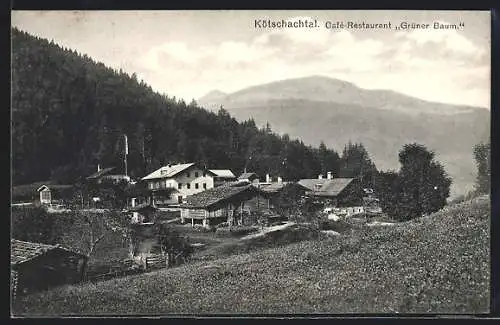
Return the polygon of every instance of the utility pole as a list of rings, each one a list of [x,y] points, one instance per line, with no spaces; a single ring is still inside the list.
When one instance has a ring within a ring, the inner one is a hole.
[[[127,135],[124,134],[124,162],[125,176],[128,176],[127,164],[128,146],[128,140]]]

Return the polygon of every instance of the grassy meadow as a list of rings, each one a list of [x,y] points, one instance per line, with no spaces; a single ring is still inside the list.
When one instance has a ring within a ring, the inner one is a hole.
[[[242,253],[207,261],[200,261],[169,269],[96,283],[62,287],[25,297],[20,300],[14,311],[16,315],[34,316],[79,315],[113,315],[212,314],[243,313],[247,314],[322,313],[342,314],[357,313],[485,313],[489,312],[490,282],[490,205],[488,197],[482,197],[452,206],[430,216],[392,226],[354,228],[349,232],[333,238],[320,237],[287,245]]]

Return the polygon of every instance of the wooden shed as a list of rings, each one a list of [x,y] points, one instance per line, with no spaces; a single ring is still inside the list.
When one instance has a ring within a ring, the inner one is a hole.
[[[58,285],[78,283],[83,280],[84,273],[87,262],[87,257],[83,254],[64,248],[59,245],[51,245],[22,241],[11,238],[11,289],[13,296],[25,294],[47,289]]]
[[[181,219],[183,222],[187,219],[191,221],[192,225],[200,223],[204,226],[211,226],[223,222],[227,222],[233,224],[246,224],[245,217],[248,221],[251,214],[269,208],[269,202],[255,186],[247,182],[232,182],[202,192],[194,195],[188,196],[187,203],[181,205]]]

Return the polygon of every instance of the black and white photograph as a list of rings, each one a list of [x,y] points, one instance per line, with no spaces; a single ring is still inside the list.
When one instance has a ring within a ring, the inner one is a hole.
[[[484,315],[490,313],[490,201],[491,11],[367,10],[11,10],[11,86],[10,315],[14,318],[53,317],[186,317],[256,315]]]

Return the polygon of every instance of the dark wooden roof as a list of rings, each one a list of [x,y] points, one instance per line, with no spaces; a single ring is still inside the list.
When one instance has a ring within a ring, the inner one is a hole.
[[[11,239],[11,265],[18,265],[27,262],[45,254],[50,251],[57,250],[65,251],[65,252],[80,256],[85,257],[85,255],[75,251],[70,250],[59,245],[52,245],[22,241],[14,239]]]
[[[191,195],[187,197],[187,203],[181,205],[181,207],[186,208],[206,208],[221,202],[224,201],[229,200],[233,197],[243,192],[247,191],[251,191],[260,192],[254,186],[246,182],[232,182],[213,188],[209,189],[199,193]]]
[[[238,178],[239,180],[250,179],[248,180],[253,179],[259,178],[258,177],[258,175],[252,172],[249,172],[241,174]]]
[[[305,191],[309,189],[300,184],[293,182],[273,182],[275,183],[266,184],[262,184],[260,188],[263,192],[268,193],[277,193],[287,186],[296,186],[301,188]]]
[[[86,178],[88,179],[96,179],[101,177],[107,174],[113,170],[114,170],[114,167],[107,167],[109,168],[104,168],[99,171],[94,173],[91,175]]]
[[[325,196],[334,197],[339,195],[355,178],[335,178],[333,179],[301,179],[298,183],[303,186],[309,189],[313,195],[318,196]],[[318,186],[319,188],[315,187]]]

